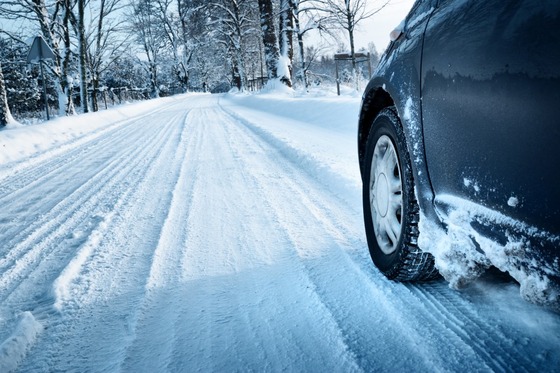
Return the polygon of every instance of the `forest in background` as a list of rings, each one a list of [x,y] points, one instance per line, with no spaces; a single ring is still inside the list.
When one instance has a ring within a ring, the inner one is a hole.
[[[43,80],[39,63],[28,63],[27,58],[33,38],[39,34],[53,52],[54,58],[42,62],[48,105],[57,115],[70,115],[103,109],[126,101],[154,98],[190,91],[227,92],[233,88],[242,91],[259,90],[268,80],[276,80],[290,87],[301,89],[335,82],[335,64],[333,51],[349,53],[350,59],[339,66],[339,81],[357,87],[358,80],[368,78],[367,65],[355,61],[356,48],[353,35],[358,24],[371,16],[388,4],[389,0],[379,0],[374,7],[366,6],[366,0],[59,0],[0,0],[0,127],[14,119],[42,118],[44,109]],[[370,43],[361,53],[369,53],[372,65],[376,64],[379,57],[374,44]]]

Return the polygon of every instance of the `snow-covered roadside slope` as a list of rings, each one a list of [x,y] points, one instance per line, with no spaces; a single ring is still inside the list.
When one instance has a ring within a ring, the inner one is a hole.
[[[370,263],[363,234],[355,133],[359,98],[295,98],[283,96],[229,96],[189,95],[151,102],[152,110],[123,121],[100,120],[78,137],[56,142],[56,131],[46,137],[52,143],[1,166],[0,183],[0,367],[24,372],[71,371],[549,371],[560,365],[560,325],[558,315],[521,301],[513,282],[487,277],[460,294],[441,282],[415,286],[389,282]]]
[[[108,110],[68,117],[60,117],[47,122],[30,125],[20,125],[0,130],[0,164],[2,168],[8,167],[12,164],[23,159],[30,159],[46,152],[62,151],[80,140],[84,141],[109,126],[117,125],[126,120],[150,113],[159,108],[166,102],[171,102],[187,95],[178,96],[154,100],[124,104]],[[61,148],[62,144],[68,144]]]
[[[241,95],[227,96],[220,100],[220,105],[227,111],[232,114],[254,132],[281,149],[283,154],[335,191],[353,206],[359,206],[361,183],[357,154],[356,129],[360,100],[356,97],[292,97],[280,94],[251,95]]]

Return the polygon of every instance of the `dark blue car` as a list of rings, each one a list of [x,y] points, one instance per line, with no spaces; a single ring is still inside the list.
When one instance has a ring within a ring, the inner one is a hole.
[[[456,288],[467,284],[492,266],[508,273],[520,283],[522,296],[533,302],[558,307],[560,303],[560,0],[422,0],[416,2],[406,19],[392,34],[392,40],[364,93],[359,122],[358,145],[363,184],[364,221],[371,257],[378,268],[389,278],[404,281],[429,279],[441,274]]]

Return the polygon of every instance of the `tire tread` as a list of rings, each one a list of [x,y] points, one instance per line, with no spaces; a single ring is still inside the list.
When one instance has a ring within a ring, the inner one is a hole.
[[[402,250],[398,263],[393,266],[388,270],[383,273],[390,279],[403,282],[408,281],[428,281],[439,277],[439,272],[435,266],[435,262],[432,255],[421,250],[418,246],[420,211],[418,203],[413,192],[409,199],[407,208],[408,214],[407,221],[410,223],[405,226],[404,239]],[[395,125],[395,129],[400,140],[404,142],[405,138],[395,107],[389,107],[382,110],[377,117],[386,116]],[[398,155],[404,157],[404,164],[407,169],[401,171],[402,177],[407,179],[406,181],[413,191],[415,186],[409,153],[405,152],[406,154]],[[373,125],[370,131],[376,130]],[[406,142],[404,146],[406,150]]]

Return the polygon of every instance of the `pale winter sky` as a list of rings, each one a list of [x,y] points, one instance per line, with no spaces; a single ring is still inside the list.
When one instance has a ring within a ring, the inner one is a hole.
[[[363,21],[358,26],[358,31],[356,34],[356,48],[367,47],[368,43],[373,41],[379,53],[381,53],[389,43],[389,34],[405,17],[411,8],[415,0],[392,0],[386,7],[372,17]],[[382,0],[368,0],[368,7],[375,9],[385,2]]]

